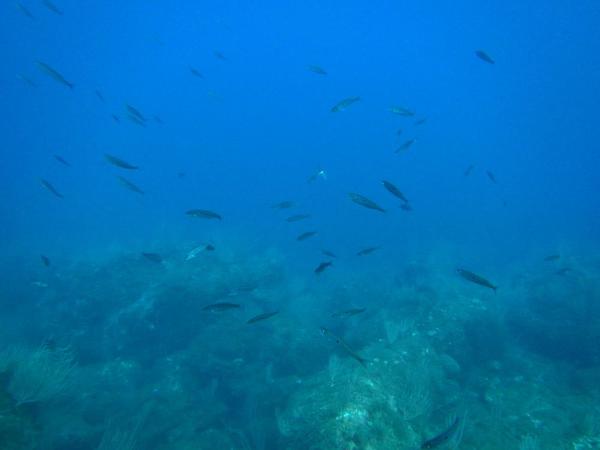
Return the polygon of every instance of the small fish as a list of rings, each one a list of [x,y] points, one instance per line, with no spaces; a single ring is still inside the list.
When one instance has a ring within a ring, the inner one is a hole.
[[[361,98],[357,96],[353,97],[349,97],[341,100],[337,103],[331,108],[331,112],[340,112],[345,110],[350,106],[355,103],[361,100]]]
[[[127,116],[131,122],[132,122],[137,125],[144,127],[146,127],[146,122],[140,119],[138,116],[128,113]]]
[[[370,254],[380,249],[381,248],[377,246],[375,247],[371,247],[365,248],[359,251],[356,255],[359,256],[365,256]]]
[[[155,263],[161,263],[163,260],[162,256],[160,254],[156,253],[146,252],[142,252],[142,256],[148,260]]]
[[[280,311],[272,311],[274,312],[269,312],[260,314],[253,317],[246,322],[248,324],[253,324],[260,321],[266,320],[280,313],[278,312]]]
[[[224,61],[228,61],[228,59],[222,52],[218,51],[213,51],[213,55],[218,59]]]
[[[459,422],[459,418],[457,416],[451,425],[445,430],[432,438],[425,441],[421,444],[421,449],[433,449],[438,447],[448,442],[455,434],[458,429]]]
[[[415,112],[406,108],[399,106],[396,106],[389,108],[389,111],[397,115],[407,117],[411,117],[415,115]]]
[[[348,195],[353,202],[366,208],[376,210],[384,213],[387,211],[382,208],[377,204],[371,200],[359,194],[355,193],[349,193]]]
[[[324,270],[333,265],[334,264],[330,261],[326,261],[321,263],[316,267],[314,271],[317,275],[322,273]]]
[[[62,157],[60,155],[54,154],[53,156],[55,160],[56,160],[62,164],[68,167],[71,167],[71,164],[68,162]]]
[[[317,234],[317,231],[308,231],[306,232],[299,234],[296,239],[298,241],[302,241],[314,236]]]
[[[567,275],[568,273],[572,271],[573,270],[569,267],[565,267],[556,271],[555,274],[561,276]]]
[[[123,187],[133,192],[143,195],[146,193],[134,183],[119,175],[116,175],[117,178]]]
[[[497,184],[497,180],[495,176],[492,172],[488,170],[486,173],[491,182],[494,182],[492,183]]]
[[[402,202],[406,203],[410,202],[408,200],[402,192],[392,183],[386,180],[382,180],[382,183],[385,189],[393,195],[401,200]]]
[[[57,197],[61,199],[65,197],[48,181],[44,179],[41,179],[41,184],[50,192]]]
[[[44,255],[40,255],[42,262],[45,265],[43,266],[49,267],[51,266],[51,262],[49,258],[48,257]]]
[[[102,93],[97,89],[96,88],[95,93],[96,95],[99,100],[104,103],[105,101],[105,99]]]
[[[495,62],[487,53],[482,50],[477,50],[475,53],[476,56],[480,59],[490,64],[495,64]]]
[[[325,170],[323,169],[319,169],[318,171],[308,177],[307,182],[311,183],[318,180],[318,179],[327,180],[327,174]]]
[[[218,312],[240,308],[241,306],[240,304],[224,302],[219,302],[217,303],[209,304],[202,308],[202,310],[207,311],[214,312]]]
[[[189,66],[189,69],[192,75],[199,78],[204,78],[204,75],[195,68],[191,66]]]
[[[342,347],[347,353],[364,367],[366,368],[369,361],[359,355],[339,337],[332,333],[331,331],[324,327],[320,327],[321,334],[331,339],[336,343]]]
[[[321,250],[321,253],[326,256],[333,258],[337,258],[337,257],[333,252],[326,250]]]
[[[74,88],[74,84],[65,79],[63,75],[47,64],[38,60],[37,63],[41,70],[55,80],[60,83],[72,89]]]
[[[186,261],[193,259],[201,252],[204,251],[214,251],[215,247],[213,245],[209,244],[204,244],[202,245],[197,247],[193,249],[189,252],[188,253],[186,257]]]
[[[104,154],[105,159],[112,165],[116,166],[117,167],[129,170],[136,170],[140,168],[137,166],[132,165],[122,159],[110,154]]]
[[[407,140],[402,144],[401,144],[395,152],[395,153],[399,153],[402,151],[408,150],[413,144],[417,141],[416,138],[412,138],[412,139]]]
[[[556,261],[560,259],[561,257],[561,255],[559,254],[553,254],[546,256],[544,259],[544,261],[550,262],[551,261]]]
[[[311,215],[307,214],[297,214],[287,217],[285,220],[290,223],[305,220],[311,217]]]
[[[181,179],[185,178],[186,174],[185,172],[178,172],[177,175],[178,178]]]
[[[42,4],[51,11],[58,15],[63,15],[63,12],[54,4],[49,0],[42,0]]]
[[[464,172],[463,176],[467,177],[471,174],[475,166],[472,164],[468,166]]]
[[[34,82],[28,77],[22,74],[17,74],[17,78],[18,78],[21,80],[26,84],[31,87],[37,87],[37,84]]]
[[[403,134],[403,130],[404,129],[400,128],[396,131],[396,135],[399,136],[401,136]]]
[[[308,68],[308,70],[316,74],[323,75],[327,75],[327,73],[322,67],[315,65],[309,65]]]
[[[401,209],[407,212],[409,212],[413,210],[412,206],[408,203],[402,203],[400,206]]]
[[[458,269],[456,270],[459,275],[466,280],[479,285],[492,289],[495,293],[497,289],[497,286],[493,285],[490,281],[474,273],[464,269]]]
[[[34,281],[33,280],[32,285],[39,288],[47,288],[49,285],[46,283],[38,281]]]
[[[294,205],[295,207],[295,202],[291,201],[283,201],[272,205],[273,210],[274,209],[288,209],[293,207]]]
[[[214,212],[209,210],[199,209],[191,209],[186,212],[186,214],[192,217],[202,218],[209,219],[215,219],[222,220],[222,216]]]
[[[153,118],[155,122],[161,125],[164,125],[164,122],[161,117],[157,115],[153,115]]]
[[[426,118],[423,118],[416,120],[414,123],[415,126],[419,126],[425,124],[427,120]]]
[[[349,317],[364,313],[366,310],[366,308],[352,308],[345,310],[336,312],[331,315],[332,318],[340,318]]]
[[[20,11],[22,14],[30,19],[34,19],[34,17],[28,8],[23,5],[22,3],[18,2],[17,1],[17,6]]]
[[[147,120],[144,116],[138,109],[133,106],[129,104],[126,104],[126,109],[128,113],[129,114],[133,116],[138,118],[140,121],[144,122]]]
[[[116,123],[120,123],[120,119],[117,115],[113,114],[111,114],[111,116]]]

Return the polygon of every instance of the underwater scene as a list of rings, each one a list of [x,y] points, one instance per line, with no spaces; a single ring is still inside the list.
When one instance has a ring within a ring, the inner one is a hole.
[[[10,0],[0,5],[2,130],[0,193],[0,450],[416,450],[420,449],[535,450],[600,449],[600,3],[596,0],[473,1],[311,0],[299,1],[144,1]]]

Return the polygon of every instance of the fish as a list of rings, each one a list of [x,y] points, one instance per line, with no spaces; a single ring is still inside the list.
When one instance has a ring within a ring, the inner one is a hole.
[[[145,117],[138,109],[133,106],[129,104],[125,104],[126,108],[128,114],[135,117],[140,121],[142,122],[146,122],[146,118]]]
[[[28,8],[21,3],[19,2],[17,2],[17,6],[20,11],[22,14],[30,19],[34,19],[34,17],[33,15]]]
[[[215,219],[222,220],[222,216],[215,212],[209,210],[199,209],[191,209],[186,212],[186,214],[192,217],[202,218],[209,219]]]
[[[415,126],[419,126],[425,124],[427,120],[426,118],[423,118],[416,120],[414,123]]]
[[[65,79],[65,77],[60,73],[49,65],[40,61],[36,61],[40,69],[56,81],[72,89],[74,88],[74,84]]]
[[[39,288],[47,288],[49,285],[46,283],[38,281],[34,281],[33,280],[32,285]]]
[[[48,181],[44,179],[41,179],[41,184],[49,191],[54,195],[59,198],[64,198],[64,196]]]
[[[353,97],[348,97],[344,99],[341,100],[337,103],[331,108],[331,112],[340,112],[345,110],[350,106],[355,103],[361,100],[361,98],[357,96]]]
[[[364,367],[366,368],[369,361],[361,356],[357,353],[344,341],[339,337],[334,334],[328,329],[324,327],[320,327],[321,334],[331,339],[336,343],[342,347],[347,353]]]
[[[119,180],[123,187],[133,192],[143,195],[145,194],[145,192],[135,184],[132,182],[121,176],[117,175],[117,179]]]
[[[317,234],[317,231],[308,231],[306,232],[299,234],[296,239],[298,241],[302,241],[314,236]]]
[[[475,166],[472,164],[468,166],[464,172],[463,176],[468,177],[470,175],[473,170]]]
[[[228,61],[228,59],[222,52],[218,51],[213,51],[213,55],[218,59],[224,61]]]
[[[266,320],[280,313],[278,312],[280,311],[273,311],[271,312],[263,313],[255,316],[250,319],[245,323],[249,324],[253,324],[260,321]]]
[[[448,428],[432,438],[425,441],[421,444],[421,449],[431,449],[436,448],[448,442],[455,434],[458,429],[459,424],[459,420],[458,415],[452,423]]]
[[[556,271],[555,274],[561,276],[567,275],[568,273],[572,271],[573,270],[569,267],[565,267]]]
[[[207,311],[214,312],[218,312],[240,308],[241,306],[240,304],[224,302],[218,302],[216,303],[210,304],[203,307],[202,310]]]
[[[146,127],[146,122],[141,120],[140,118],[132,114],[129,114],[128,112],[127,116],[130,121],[137,125],[144,127]]]
[[[366,310],[366,308],[353,308],[349,309],[336,312],[331,315],[332,318],[340,318],[349,317],[364,313]]]
[[[153,118],[155,122],[161,125],[164,125],[164,120],[163,122],[162,118],[157,115],[153,115]]]
[[[60,155],[54,154],[53,156],[55,160],[56,160],[62,164],[68,167],[71,167],[71,164],[68,162],[62,157]]]
[[[321,253],[326,256],[333,258],[337,258],[337,257],[333,252],[326,250],[321,250]]]
[[[359,256],[365,256],[370,254],[374,252],[379,249],[381,248],[377,246],[375,247],[371,247],[365,248],[359,251],[356,255]]]
[[[307,214],[297,214],[287,217],[285,220],[290,223],[305,220],[311,217],[311,215]]]
[[[406,203],[410,202],[408,200],[402,192],[392,183],[386,180],[382,180],[382,183],[385,189],[393,195],[401,200],[402,202]]]
[[[17,74],[17,78],[18,78],[21,80],[26,84],[31,87],[37,87],[37,84],[34,82],[28,77],[22,74]]]
[[[295,207],[295,202],[291,201],[283,201],[272,205],[273,210],[274,209],[288,209],[293,207],[294,205]]]
[[[406,140],[403,144],[401,144],[395,152],[395,153],[399,153],[402,151],[408,150],[413,144],[417,141],[416,138]]]
[[[186,257],[186,261],[193,259],[202,251],[214,251],[215,247],[213,245],[209,244],[203,244],[193,249],[189,252],[188,253]]]
[[[146,259],[152,262],[156,263],[160,263],[164,260],[163,259],[161,255],[157,253],[146,252],[142,252],[142,256]]]
[[[464,269],[460,268],[456,270],[459,275],[466,280],[479,285],[492,289],[496,294],[497,287],[490,282],[486,279],[474,273]]]
[[[140,168],[131,164],[127,162],[122,159],[110,154],[105,153],[104,156],[107,161],[108,162],[112,165],[116,166],[117,167],[129,170],[136,170]]]
[[[401,209],[407,212],[409,212],[413,210],[412,206],[408,203],[402,203],[400,206]]]
[[[387,211],[382,208],[377,204],[371,200],[359,194],[355,193],[349,193],[348,195],[353,202],[366,208],[376,210],[384,213]]]
[[[476,52],[475,50],[475,55],[481,60],[490,64],[495,64],[495,62],[485,51],[481,50],[477,50]]]
[[[96,95],[99,100],[104,103],[105,101],[105,99],[102,93],[97,89],[96,88],[95,93]]]
[[[119,117],[114,114],[111,114],[111,116],[116,123],[120,123],[120,121]]]
[[[321,263],[314,269],[315,274],[317,274],[317,275],[323,272],[324,270],[333,265],[334,264],[330,261],[326,261]]]
[[[327,75],[327,72],[321,67],[317,65],[309,65],[308,68],[308,70],[316,74],[323,75]]]
[[[43,255],[40,255],[42,262],[46,267],[50,267],[51,263],[50,259],[46,256],[42,254]]]
[[[327,174],[325,170],[323,169],[319,169],[319,170],[308,177],[307,182],[311,183],[318,180],[319,179],[327,180]]]
[[[42,4],[48,9],[58,15],[63,15],[63,12],[54,4],[49,0],[42,0]]]
[[[389,111],[397,115],[407,117],[411,117],[415,115],[415,112],[406,108],[399,106],[394,106],[389,108]]]
[[[548,261],[547,262],[559,260],[561,257],[561,255],[559,254],[553,254],[546,256],[544,259],[544,261]]]
[[[497,184],[497,180],[495,176],[492,172],[488,170],[486,173],[489,179],[495,184]]]
[[[189,66],[189,69],[192,75],[199,78],[204,78],[204,75],[195,68],[191,66]]]
[[[402,135],[403,131],[402,127],[401,129],[400,127],[398,130],[397,128],[396,135],[398,136]]]

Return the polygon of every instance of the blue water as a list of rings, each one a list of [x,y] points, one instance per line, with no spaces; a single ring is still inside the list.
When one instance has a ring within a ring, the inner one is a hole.
[[[0,15],[1,89],[0,242],[0,330],[0,449],[175,448],[309,448],[340,449],[417,448],[446,429],[451,437],[435,448],[585,448],[599,438],[596,378],[600,373],[599,153],[600,5],[596,2],[354,2],[86,2],[55,0],[60,14],[38,0],[2,4]],[[29,389],[39,381],[41,368],[23,362],[47,358],[63,365],[66,351],[74,367],[60,392],[22,403],[17,378]],[[408,417],[402,406],[406,389],[427,394],[419,414]],[[498,286],[497,292],[459,277],[456,268],[465,268]],[[348,192],[363,194],[386,210],[380,213],[351,202]],[[382,187],[388,179],[408,197],[412,211]],[[233,311],[207,312],[202,307],[219,301],[242,305]],[[218,212],[222,221],[189,217],[191,208]],[[46,63],[75,86],[71,89],[45,72],[37,62]],[[140,168],[130,171],[110,164],[104,154],[114,155]],[[279,314],[252,327],[244,323],[253,316],[271,310]],[[145,115],[144,127],[127,118],[128,103]],[[361,97],[344,111],[332,112],[332,107],[348,97]],[[353,307],[367,310],[341,320],[330,315]],[[401,106],[415,112],[413,117],[396,116],[389,108]],[[190,250],[210,243],[215,247],[187,260]],[[144,195],[125,189],[118,176],[135,183]],[[294,214],[309,214],[311,218],[289,224],[285,219]],[[58,198],[40,183],[49,181],[65,198]],[[482,49],[496,62],[492,65],[475,56]],[[293,208],[277,210],[273,204],[293,200]],[[297,242],[298,234],[317,230],[316,236]],[[355,256],[366,247],[379,247],[371,255]],[[314,268],[330,260],[333,264],[317,275]],[[144,257],[142,252],[160,254],[159,263]],[[417,141],[407,150],[395,151],[413,137]],[[333,332],[333,340],[319,333],[320,326]],[[325,69],[325,75],[308,70],[312,64]],[[354,355],[369,361],[363,368]],[[538,406],[522,405],[526,397]]]

